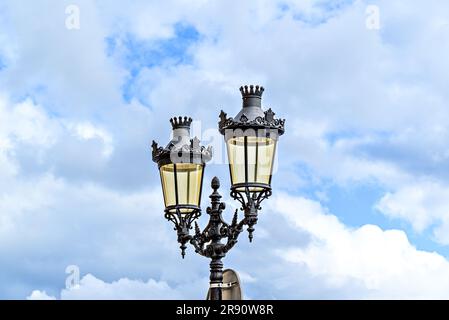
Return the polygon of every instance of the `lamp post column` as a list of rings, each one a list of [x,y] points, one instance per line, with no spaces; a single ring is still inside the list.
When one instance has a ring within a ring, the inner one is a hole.
[[[210,300],[222,300],[222,292],[223,272],[223,264],[221,260],[221,258],[213,258],[210,264]]]
[[[209,227],[209,235],[211,239],[211,243],[206,247],[212,260],[210,263],[210,300],[222,300],[223,265],[222,258],[225,258],[224,245],[221,241],[222,237],[222,233],[223,221],[221,215],[222,212],[225,208],[225,204],[220,201],[222,197],[218,191],[220,184],[218,177],[214,177],[211,183],[211,187],[213,188],[213,192],[210,196],[211,202],[211,206],[207,208],[207,212],[210,216]]]

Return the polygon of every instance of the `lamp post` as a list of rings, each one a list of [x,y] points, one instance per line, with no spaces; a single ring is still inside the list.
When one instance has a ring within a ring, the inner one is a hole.
[[[223,265],[222,260],[226,254],[237,242],[238,237],[246,225],[250,242],[253,238],[254,227],[258,220],[258,213],[261,209],[260,203],[272,195],[271,181],[278,137],[284,133],[285,120],[275,118],[272,110],[262,111],[261,100],[264,88],[251,85],[240,88],[243,100],[243,107],[234,119],[221,110],[219,125],[220,133],[224,135],[227,148],[231,181],[231,197],[240,203],[243,216],[240,220],[236,209],[231,223],[226,223],[221,214],[226,207],[218,191],[220,184],[218,177],[213,178],[211,184],[213,191],[210,196],[211,204],[206,211],[209,216],[209,224],[201,231],[196,221],[201,214],[200,201],[205,166],[212,156],[212,148],[201,146],[197,137],[190,139],[190,125],[193,119],[186,117],[171,118],[173,137],[166,147],[161,147],[153,140],[152,149],[153,161],[158,164],[165,203],[165,218],[174,223],[182,255],[184,259],[187,242],[194,246],[195,252],[210,259],[210,300],[222,300]]]

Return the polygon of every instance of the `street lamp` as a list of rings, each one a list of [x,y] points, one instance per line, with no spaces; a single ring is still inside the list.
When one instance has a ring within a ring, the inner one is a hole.
[[[158,164],[163,192],[165,207],[165,217],[174,223],[178,236],[183,259],[185,255],[186,244],[189,240],[189,232],[193,221],[199,217],[201,212],[200,204],[204,170],[207,161],[211,160],[212,152],[211,147],[207,148],[200,146],[200,142],[198,138],[190,139],[190,126],[193,119],[186,117],[179,117],[170,119],[173,131],[172,139],[165,148],[158,147],[157,143],[153,140],[153,160]]]
[[[265,88],[251,85],[240,88],[243,100],[243,107],[236,117],[229,119],[223,110],[220,115],[219,130],[224,135],[227,147],[231,180],[231,196],[241,203],[248,227],[250,243],[253,238],[254,226],[257,222],[257,213],[260,208],[260,203],[271,195],[271,180],[278,137],[284,133],[285,119],[274,119],[275,115],[271,108],[264,112],[261,106],[261,99]]]
[[[240,202],[244,217],[239,221],[238,210],[236,210],[231,223],[226,223],[221,215],[226,203],[220,201],[221,196],[218,192],[220,185],[219,179],[215,176],[211,183],[213,191],[210,196],[211,204],[206,211],[210,215],[208,225],[201,231],[196,221],[201,214],[200,206],[202,185],[205,166],[212,156],[212,148],[201,146],[198,138],[190,139],[190,126],[193,119],[185,117],[172,118],[173,137],[166,147],[160,147],[153,140],[152,149],[153,161],[158,164],[165,203],[165,218],[174,223],[183,259],[188,243],[192,244],[196,253],[211,259],[210,268],[210,300],[222,300],[223,265],[222,259],[235,244],[245,224],[248,228],[249,240],[253,239],[254,226],[257,222],[261,202],[272,194],[271,182],[278,138],[284,133],[285,119],[275,119],[273,110],[262,111],[261,100],[264,88],[250,85],[240,88],[243,100],[243,107],[236,117],[228,118],[226,113],[221,111],[219,125],[219,130],[224,136],[227,148],[231,181],[231,197]],[[189,231],[195,227],[192,236]]]

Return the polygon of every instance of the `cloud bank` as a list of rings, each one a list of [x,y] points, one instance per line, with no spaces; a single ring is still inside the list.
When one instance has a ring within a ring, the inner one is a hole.
[[[449,54],[447,5],[436,0],[423,3],[377,1],[381,30],[366,29],[366,1],[263,1],[244,3],[228,1],[168,2],[131,1],[125,8],[120,1],[39,1],[24,5],[14,0],[0,3],[0,209],[0,256],[5,257],[0,264],[0,298],[149,298],[204,299],[208,273],[206,261],[189,250],[187,259],[181,262],[173,229],[164,219],[158,173],[150,159],[149,140],[168,141],[170,116],[188,115],[200,121],[203,133],[216,127],[220,107],[233,115],[240,107],[239,86],[245,82],[265,85],[264,103],[286,119],[287,130],[279,146],[279,169],[274,178],[275,196],[265,203],[253,246],[243,238],[224,263],[244,275],[244,293],[247,298],[447,298],[448,186],[447,164],[449,155],[447,69],[445,57]],[[64,289],[66,265],[78,265],[83,276],[78,290]],[[65,29],[66,5],[75,4],[80,8],[80,30]],[[227,166],[216,164],[208,166],[205,181],[216,175],[221,176],[224,196],[229,185]],[[359,207],[350,202],[337,206],[334,199],[355,189],[362,199]],[[213,143],[213,137],[203,135],[203,143]],[[363,190],[374,186],[380,195]],[[203,195],[209,194],[209,187],[205,182]]]

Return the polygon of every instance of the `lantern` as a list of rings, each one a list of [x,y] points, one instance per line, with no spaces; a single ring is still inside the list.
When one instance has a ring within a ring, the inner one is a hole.
[[[166,218],[174,222],[180,238],[187,234],[193,221],[200,216],[201,211],[200,207],[202,186],[205,166],[207,162],[211,159],[212,153],[211,147],[207,148],[200,146],[200,141],[196,137],[190,140],[190,126],[193,119],[185,117],[171,118],[170,120],[173,130],[173,138],[165,148],[158,147],[157,143],[153,141],[153,161],[158,164],[164,198],[165,210],[165,214]],[[181,248],[185,248],[185,241],[181,239],[183,243]]]
[[[271,184],[276,153],[276,149],[279,136],[284,133],[285,119],[275,119],[275,113],[270,109],[263,111],[261,101],[264,88],[252,85],[240,87],[243,103],[241,111],[233,118],[228,118],[226,113],[222,111],[220,115],[219,130],[224,136],[226,144],[231,178],[231,196],[241,203],[246,215],[256,223],[257,219],[257,211],[260,207],[260,203],[271,195]],[[251,234],[252,224],[249,229]]]

